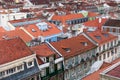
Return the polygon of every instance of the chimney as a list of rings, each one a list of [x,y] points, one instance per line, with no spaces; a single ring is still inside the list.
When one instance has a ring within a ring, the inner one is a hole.
[[[99,19],[99,23],[101,23],[102,19],[100,17]]]

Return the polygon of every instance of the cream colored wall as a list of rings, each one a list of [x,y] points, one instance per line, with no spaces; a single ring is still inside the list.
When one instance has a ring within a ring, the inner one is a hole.
[[[25,57],[12,61],[8,63],[2,64],[0,66],[0,72],[5,71],[12,68],[19,66],[22,64],[24,64],[25,61],[27,63],[34,60],[35,58],[36,60],[36,54],[32,54],[32,55]],[[12,74],[8,74],[3,77],[5,77],[10,75]],[[18,72],[17,69],[15,73],[19,72],[19,70]],[[24,68],[23,67],[23,69],[24,69]],[[13,74],[14,74],[14,73],[13,73]]]

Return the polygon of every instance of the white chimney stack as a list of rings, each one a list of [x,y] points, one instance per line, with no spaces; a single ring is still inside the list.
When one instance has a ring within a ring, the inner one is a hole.
[[[99,19],[99,23],[101,23],[102,19],[100,17]]]

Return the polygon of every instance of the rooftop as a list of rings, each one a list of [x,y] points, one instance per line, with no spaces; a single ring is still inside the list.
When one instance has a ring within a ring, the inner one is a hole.
[[[16,38],[5,40],[0,40],[0,45],[3,45],[1,46],[0,47],[0,65],[3,64],[8,63],[15,60],[25,57],[29,56],[33,54],[31,51],[22,40],[22,38],[21,40],[18,36],[18,38]]]
[[[67,20],[72,20],[81,18],[85,17],[81,14],[83,13],[78,13],[80,14],[73,14],[61,15],[55,15],[52,17],[52,21],[53,20],[61,21],[61,23],[65,24]]]
[[[97,18],[97,19],[90,21],[86,21],[88,22],[82,23],[87,27],[95,27],[101,30],[102,25],[104,25],[104,23],[108,20],[104,18]]]
[[[40,26],[35,24],[25,25],[24,27],[29,33],[35,37],[41,36],[45,36],[44,37],[53,35],[61,33],[62,31],[57,28],[56,25],[46,22],[44,23],[46,23],[46,27],[44,26]],[[44,31],[44,29],[45,29],[45,30]]]
[[[120,20],[112,19],[110,19],[107,21],[106,22],[104,25],[105,26],[116,27],[120,27]]]
[[[53,42],[51,43],[65,58],[65,59],[75,56],[81,54],[86,51],[89,50],[90,50],[96,47],[93,43],[92,43],[86,38],[82,35],[75,37],[63,40],[57,42]]]
[[[108,63],[104,62],[100,69],[97,71],[84,77],[82,80],[100,80],[100,73],[102,72],[113,65],[119,62],[120,60],[120,58],[119,58],[115,60],[111,63]]]
[[[20,37],[24,42],[30,42],[32,39],[28,34],[23,31],[24,30],[18,29],[20,30],[15,30],[3,32],[0,32],[0,40],[8,39],[16,37]]]
[[[90,32],[86,32],[87,35],[100,45],[108,42],[113,40],[117,39],[117,36],[115,36],[107,32],[99,31],[101,30],[95,30],[97,31]]]
[[[116,67],[107,73],[107,75],[108,75],[120,78],[120,65]]]
[[[38,46],[35,46],[31,48],[33,52],[34,51],[35,52],[37,56],[43,57],[47,57],[55,54],[56,53],[52,50],[50,49],[52,48],[48,48],[50,47],[46,44],[42,44]]]

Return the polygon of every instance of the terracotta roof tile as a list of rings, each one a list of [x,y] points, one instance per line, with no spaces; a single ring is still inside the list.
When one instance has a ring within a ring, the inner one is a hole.
[[[107,73],[105,74],[112,76],[120,78],[120,65],[111,70]]]
[[[43,64],[44,62],[38,57],[37,56],[37,61],[39,65]]]
[[[23,39],[17,38],[13,38],[15,39],[1,40],[0,41],[0,45],[3,45],[1,46],[0,47],[0,64],[4,64],[18,59],[29,56],[30,55],[32,55],[32,52],[31,51],[22,40]]]
[[[0,32],[6,32],[6,30],[2,27],[0,27]]]
[[[93,43],[92,43],[86,38],[82,35],[75,37],[63,40],[57,42],[53,42],[51,43],[65,58],[65,59],[75,56],[79,54],[81,54],[86,51],[92,49],[96,47]],[[87,45],[86,47],[84,44],[85,42]],[[68,49],[68,53],[67,51]]]
[[[101,28],[107,20],[108,19],[98,18],[97,19],[90,21],[86,21],[88,22],[82,23],[87,27],[95,27],[101,30]],[[98,21],[101,19],[101,22]]]
[[[23,30],[18,29],[20,30],[7,31],[5,32],[0,32],[0,40],[2,40],[6,38],[10,38],[19,37],[25,42],[29,42],[33,39],[28,35],[27,36],[27,32],[26,34]]]
[[[33,52],[34,51],[35,52],[37,56],[46,57],[50,56],[55,54],[55,52],[49,48],[47,44],[42,44],[38,46],[35,46],[31,48]]]
[[[94,17],[99,16],[99,14],[94,12],[88,12],[88,17]]]
[[[54,15],[52,18],[52,20],[56,20],[60,21],[64,24],[66,24],[67,19],[68,20],[71,20],[81,18],[85,17],[80,13],[78,14],[73,14],[61,15]]]
[[[120,61],[120,58],[119,58],[113,61],[112,63],[106,63],[105,61],[99,70],[91,74],[86,76],[86,77],[83,78],[82,80],[100,80],[100,73],[103,72],[105,69],[109,68],[111,66]],[[120,70],[120,69],[119,70]],[[120,71],[119,71],[120,72]],[[114,75],[114,74],[113,75]],[[119,74],[118,75],[119,75]]]
[[[116,39],[117,37],[118,39],[118,37],[106,32],[103,32],[99,30],[95,30],[97,31],[90,32],[86,32],[86,34],[90,37],[100,45],[108,42]]]
[[[109,26],[114,27],[112,26],[116,27],[120,27],[120,20],[113,19],[109,19],[104,25],[105,26]]]
[[[32,24],[24,26],[25,29],[31,34],[35,37],[42,36],[46,37],[47,36],[51,36],[52,35],[61,33],[62,31],[57,28],[56,25],[50,23],[46,23],[50,26],[52,27],[47,29],[49,30],[44,31],[40,30],[36,25],[37,24]],[[32,29],[36,30],[33,32]]]

